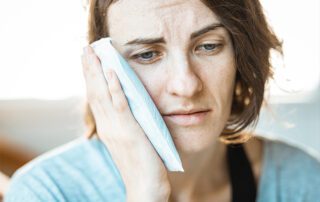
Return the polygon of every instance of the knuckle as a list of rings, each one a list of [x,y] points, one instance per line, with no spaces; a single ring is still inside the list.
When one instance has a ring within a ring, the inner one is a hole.
[[[106,99],[105,95],[104,95],[100,93],[96,93],[90,92],[92,93],[88,93],[88,96],[87,94],[89,101],[90,99],[92,103],[99,103],[104,102],[105,98]]]
[[[120,89],[118,85],[117,85],[113,82],[109,82],[109,87],[110,93],[114,94],[119,93]]]
[[[94,98],[97,102],[102,103],[104,103],[106,99],[106,96],[104,94],[100,93],[99,94],[95,94],[95,98]]]
[[[114,102],[114,108],[119,112],[123,112],[127,111],[128,107],[127,101],[123,99],[119,99],[115,104]]]
[[[87,64],[83,64],[83,66],[82,71],[86,81],[88,81],[90,73],[90,69],[88,65]]]
[[[92,81],[96,79],[97,75],[95,71],[88,65],[87,64],[84,68],[84,73],[87,79],[87,81]]]
[[[92,56],[91,57],[91,64],[97,66],[101,63],[100,62],[98,58],[94,55]]]

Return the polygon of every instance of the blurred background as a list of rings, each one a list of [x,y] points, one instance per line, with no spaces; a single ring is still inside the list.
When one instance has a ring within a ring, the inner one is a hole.
[[[16,168],[38,155],[83,135],[85,129],[83,120],[85,96],[85,88],[82,74],[80,57],[82,52],[82,48],[86,43],[86,14],[83,8],[83,2],[76,0],[67,1],[59,0],[17,0],[13,1],[2,1],[0,8],[0,170],[10,176]],[[272,60],[275,67],[275,78],[269,84],[269,93],[265,96],[269,103],[263,109],[257,129],[257,133],[267,137],[284,140],[305,149],[313,155],[320,157],[320,58],[320,1],[316,0],[295,1],[285,0],[262,0],[268,19],[275,31],[283,41],[284,47],[284,58],[274,54]]]

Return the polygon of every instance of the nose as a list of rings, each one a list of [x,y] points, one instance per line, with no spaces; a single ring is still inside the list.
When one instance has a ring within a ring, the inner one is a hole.
[[[190,98],[194,96],[203,89],[203,84],[197,73],[196,69],[193,66],[187,57],[177,56],[169,63],[168,70],[169,68],[168,73],[169,72],[167,84],[166,86],[167,92],[173,95],[177,96]]]

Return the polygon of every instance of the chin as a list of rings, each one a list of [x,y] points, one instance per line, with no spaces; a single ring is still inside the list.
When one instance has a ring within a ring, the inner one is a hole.
[[[210,133],[202,133],[200,132],[196,133],[192,133],[188,132],[183,134],[172,134],[173,140],[175,144],[176,148],[179,153],[192,154],[196,153],[201,152],[209,148],[212,144],[218,140],[218,135],[217,135]]]

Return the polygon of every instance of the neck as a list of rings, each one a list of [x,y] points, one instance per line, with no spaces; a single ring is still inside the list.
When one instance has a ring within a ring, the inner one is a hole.
[[[168,175],[171,186],[171,196],[177,200],[186,201],[196,195],[202,195],[206,193],[211,193],[220,190],[228,184],[228,177],[226,161],[226,146],[219,142],[216,142],[207,148],[201,151],[192,154],[188,153],[179,152],[183,165],[185,172],[181,173],[175,172],[170,172]]]
[[[171,186],[171,192],[170,201],[200,201],[198,200],[191,200],[204,196],[208,196],[209,200],[206,201],[213,201],[213,197],[217,201],[230,201],[231,193],[231,189],[229,181],[229,177],[226,158],[226,145],[217,141],[216,143],[199,152],[190,154],[179,151],[179,154],[182,161],[185,172],[181,173],[177,172],[169,172],[168,175]],[[259,183],[259,178],[260,176],[262,163],[263,143],[259,138],[253,138],[244,144],[247,156],[251,164],[256,182]]]

